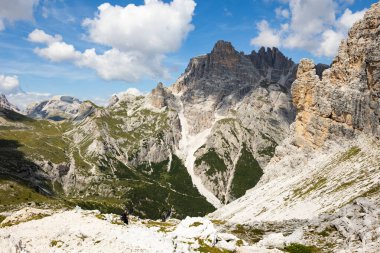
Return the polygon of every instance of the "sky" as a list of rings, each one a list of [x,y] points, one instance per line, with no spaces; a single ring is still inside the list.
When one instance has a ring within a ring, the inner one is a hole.
[[[237,51],[243,51],[247,54],[262,47],[277,47],[287,56],[297,62],[302,58],[309,58],[329,65],[337,51],[340,41],[346,37],[348,29],[358,20],[362,18],[365,12],[376,0],[144,0],[112,0],[107,2],[100,0],[0,0],[0,93],[4,93],[11,102],[22,108],[33,102],[47,99],[54,95],[69,95],[84,100],[89,99],[101,105],[105,104],[112,95],[122,92],[148,93],[160,81],[169,86],[181,75],[192,57],[210,52],[217,40],[231,41]]]

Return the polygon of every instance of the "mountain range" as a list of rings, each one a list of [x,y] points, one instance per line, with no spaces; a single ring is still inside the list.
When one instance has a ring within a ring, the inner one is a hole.
[[[375,203],[380,203],[379,139],[380,135],[380,47],[380,3],[373,5],[360,22],[355,23],[331,65],[316,64],[305,58],[298,65],[275,48],[262,48],[247,55],[236,51],[230,42],[218,41],[210,53],[192,58],[184,72],[175,83],[167,87],[160,83],[146,96],[125,93],[113,96],[106,107],[67,96],[56,96],[49,100],[29,106],[23,114],[6,100],[5,96],[0,96],[0,185],[11,187],[14,199],[0,202],[0,212],[25,206],[68,207],[78,205],[83,208],[118,213],[126,207],[133,209],[135,214],[142,218],[159,219],[166,210],[173,210],[173,217],[181,219],[187,216],[206,216],[214,220],[260,227],[275,226],[284,233],[284,226],[304,231],[305,241],[315,244],[327,251],[329,247],[334,251],[343,248],[349,252],[356,252],[363,243],[368,245],[368,252],[376,252],[380,235],[378,230],[380,210]],[[334,245],[328,245],[330,232],[340,238]],[[319,234],[333,226],[335,233],[329,231],[323,239]]]

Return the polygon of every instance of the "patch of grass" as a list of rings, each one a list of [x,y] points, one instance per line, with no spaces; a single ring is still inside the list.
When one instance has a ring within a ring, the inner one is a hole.
[[[143,218],[158,219],[162,218],[162,214],[168,211],[172,206],[174,211],[172,216],[180,219],[189,216],[203,216],[208,213],[216,210],[198,191],[193,185],[191,178],[181,160],[173,154],[171,166],[168,172],[169,160],[158,163],[144,164],[137,167],[136,171],[140,173],[141,181],[136,181],[129,184],[130,190],[121,197],[127,200],[126,206],[133,206],[137,215]]]
[[[100,213],[101,214],[96,214],[95,217],[101,220],[106,220],[105,215]]]
[[[198,239],[198,242],[200,246],[197,250],[202,253],[231,253],[234,251],[230,251],[225,249],[209,246],[204,240],[200,239]]]
[[[200,166],[203,163],[207,164],[209,168],[206,172],[207,175],[211,176],[219,172],[223,172],[227,171],[227,167],[224,162],[222,158],[219,157],[214,148],[211,148],[204,154],[200,157],[196,159],[195,164],[196,166]]]
[[[245,144],[241,152],[241,155],[237,163],[235,172],[231,187],[231,194],[234,198],[238,198],[244,195],[247,190],[252,188],[258,183],[260,179],[263,174],[263,171],[256,159],[253,156],[251,152],[249,152]]]
[[[31,205],[39,207],[45,207],[50,208],[59,207],[63,207],[64,203],[60,200],[43,195],[36,191],[35,188],[31,188],[23,184],[7,179],[0,179],[0,211],[6,211],[14,209],[20,209]]]
[[[237,224],[233,230],[231,232],[237,236],[237,237],[241,237],[247,241],[251,242],[252,243],[256,243],[263,239],[264,234],[265,236],[265,231],[260,229],[250,227],[245,225]]]
[[[353,147],[352,147],[347,151],[343,154],[342,155],[338,160],[338,162],[344,162],[352,158],[358,154],[360,153],[361,149],[359,147],[355,146]]]
[[[294,190],[293,192],[295,196],[302,197],[307,195],[312,192],[316,190],[324,187],[327,181],[327,179],[325,178],[317,178],[316,181],[309,185],[305,187],[301,187]]]
[[[37,214],[32,216],[27,219],[21,221],[13,222],[8,222],[6,223],[1,225],[0,227],[7,227],[17,225],[21,223],[22,223],[34,220],[38,220],[44,218],[48,216],[49,216],[51,215],[43,214]]]
[[[59,240],[52,240],[50,243],[50,247],[59,247],[57,248],[63,247],[61,246],[65,243],[63,241]]]
[[[201,222],[195,222],[189,226],[192,227],[197,227],[201,225],[203,225],[203,223]]]
[[[240,247],[244,245],[244,244],[243,240],[240,239],[236,242],[236,246]]]
[[[145,223],[144,224],[148,227],[159,227],[159,228],[158,232],[162,232],[166,233],[171,232],[175,229],[176,224],[167,222],[164,222],[154,221],[151,220]]]
[[[335,189],[334,188],[333,192],[337,192],[347,188],[354,184],[356,181],[357,180],[352,180],[348,182],[346,182],[340,185]]]
[[[375,186],[371,188],[367,191],[360,195],[360,197],[368,197],[380,192],[380,184],[379,184],[375,185]]]
[[[316,247],[314,246],[308,246],[300,244],[294,243],[293,243],[288,246],[284,247],[284,251],[286,252],[295,253],[316,253],[321,251]]]
[[[0,215],[0,223],[7,218],[5,217],[7,216],[4,216]]]
[[[211,222],[215,225],[223,225],[227,223],[227,221],[223,220],[211,220]]]
[[[275,150],[278,145],[271,137],[261,132],[260,133],[261,137],[265,140],[269,142],[269,145],[266,147],[258,151],[259,155],[267,156],[272,157],[274,156],[275,152]]]

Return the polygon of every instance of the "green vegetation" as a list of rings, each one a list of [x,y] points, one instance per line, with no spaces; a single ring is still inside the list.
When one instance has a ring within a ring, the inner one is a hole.
[[[144,223],[147,227],[157,227],[159,228],[158,232],[162,232],[166,233],[171,232],[175,229],[176,224],[175,223],[163,222],[149,220],[148,222]]]
[[[65,205],[58,200],[53,198],[48,197],[37,192],[31,188],[23,184],[15,182],[16,181],[5,179],[0,179],[0,211],[4,211],[14,209],[19,209],[27,206],[46,207],[50,208],[57,207],[61,207]]]
[[[260,133],[261,137],[265,140],[267,140],[270,144],[266,147],[258,151],[259,154],[265,156],[273,157],[275,153],[275,150],[278,145],[272,138],[261,132]]]
[[[287,245],[284,249],[285,252],[296,253],[315,253],[320,252],[320,250],[314,246],[308,246],[300,244],[294,243],[293,243],[288,246]]]
[[[350,159],[360,153],[361,149],[359,147],[355,146],[353,147],[352,147],[347,151],[343,154],[342,155],[338,160],[338,162],[344,162]]]
[[[256,243],[263,239],[264,234],[265,236],[265,231],[260,229],[250,227],[250,226],[245,225],[237,224],[233,230],[231,232],[237,236],[237,237],[242,238],[247,241],[252,243]]]
[[[240,247],[244,245],[244,244],[243,240],[240,239],[236,242],[236,246]]]
[[[253,157],[252,153],[248,151],[245,144],[242,150],[241,155],[237,163],[234,177],[232,181],[231,194],[234,198],[237,198],[243,196],[247,190],[253,188],[258,182],[263,174],[263,171],[256,159]]]
[[[223,225],[227,223],[227,221],[221,220],[211,220],[211,222],[215,225]]]
[[[123,196],[127,201],[127,206],[133,206],[139,216],[154,219],[159,219],[163,213],[168,211],[172,205],[175,210],[172,216],[179,218],[183,218],[187,216],[202,216],[216,209],[203,197],[193,185],[191,178],[186,169],[179,158],[173,155],[172,162],[168,172],[168,160],[158,163],[145,164],[138,166],[136,170],[143,174],[143,180],[132,183],[130,191]]]
[[[355,179],[344,183],[340,185],[335,189],[334,188],[333,192],[337,192],[345,189],[349,187],[355,183],[356,181]]]
[[[24,220],[15,222],[11,222],[3,223],[0,227],[7,227],[16,225],[24,222],[28,222],[28,221],[41,219],[46,217],[50,215],[44,214],[37,214],[32,216],[31,216]]]
[[[198,242],[200,246],[197,250],[202,253],[231,253],[234,251],[231,251],[224,249],[219,248],[210,246],[203,240],[202,239],[198,239]]]
[[[65,243],[63,241],[59,240],[52,240],[50,243],[50,247],[59,247],[57,248],[63,247],[61,246]]]
[[[0,215],[0,223],[7,218],[5,217],[7,216],[4,216]]]
[[[203,223],[199,222],[195,222],[189,226],[192,227],[197,227],[201,225],[203,225]]]
[[[368,197],[380,192],[380,184],[378,184],[372,187],[368,190],[362,194],[361,195],[360,197]]]
[[[195,164],[197,166],[201,165],[202,163],[203,162],[208,165],[209,169],[207,170],[206,174],[210,176],[213,175],[218,172],[225,172],[227,169],[227,167],[224,162],[215,151],[215,149],[211,148],[204,154],[200,157],[196,159]]]
[[[295,189],[293,192],[295,196],[301,197],[305,196],[314,191],[318,189],[320,189],[324,187],[327,181],[327,179],[322,177],[323,178],[318,178],[309,185]]]
[[[86,126],[87,122],[76,124],[70,121],[55,122],[44,120],[33,120],[15,113],[0,111],[0,117],[6,118],[10,122],[8,127],[0,127],[0,181],[0,206],[0,211],[27,206],[48,207],[72,207],[77,205],[85,209],[97,209],[104,213],[121,213],[126,206],[134,209],[136,215],[146,218],[158,219],[172,207],[174,211],[173,217],[182,218],[188,216],[201,216],[216,210],[198,191],[193,185],[189,174],[179,158],[174,156],[170,165],[168,160],[159,163],[143,164],[133,167],[118,160],[121,154],[116,150],[108,150],[105,155],[91,157],[87,152],[88,148],[94,141],[105,142],[104,137],[94,137],[90,135],[74,146],[70,136],[73,132],[67,133],[75,127],[79,134]],[[168,127],[168,111],[157,113],[149,110],[134,108],[134,112],[130,113],[124,108],[119,108],[99,117],[91,118],[94,126],[109,133],[128,154],[137,155],[142,146],[146,147],[150,139],[161,144]],[[80,177],[89,177],[92,173],[91,169],[95,166],[97,177],[88,181],[79,189],[73,189],[66,196],[59,179],[52,181],[35,161],[49,161],[50,166],[71,163],[71,158],[75,160],[76,174]],[[138,118],[136,128],[129,131],[125,130],[126,120]]]

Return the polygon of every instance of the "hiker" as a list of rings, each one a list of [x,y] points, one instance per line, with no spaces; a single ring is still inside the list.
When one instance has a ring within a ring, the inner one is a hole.
[[[121,219],[127,226],[129,222],[129,212],[127,208],[126,208],[122,215],[121,214]]]
[[[168,218],[169,220],[172,214],[172,206],[169,211],[163,214],[162,221],[164,222],[168,220]]]

